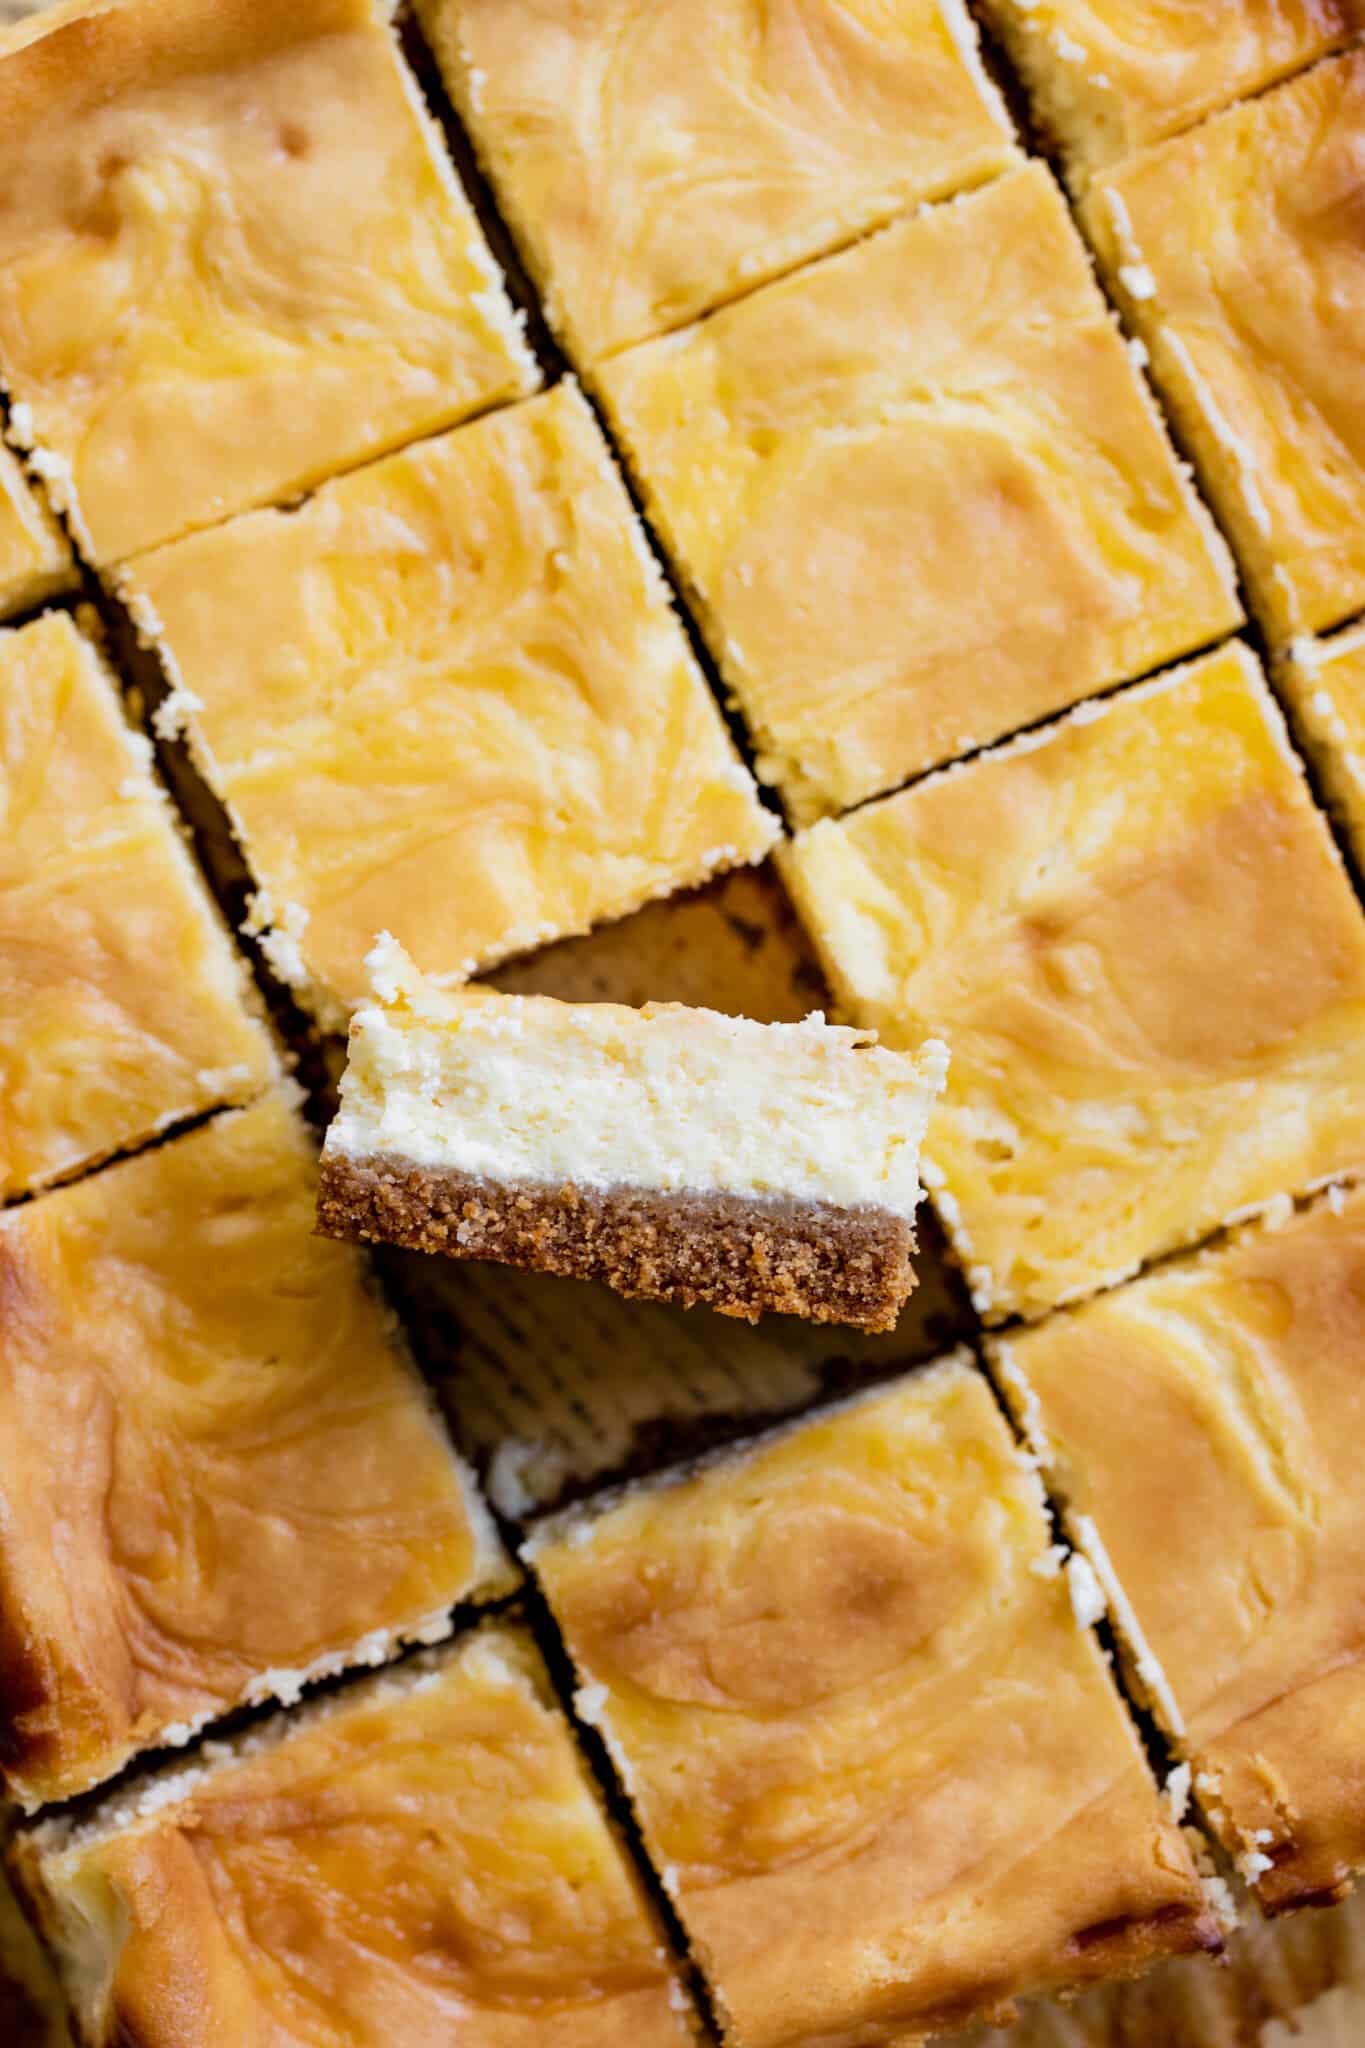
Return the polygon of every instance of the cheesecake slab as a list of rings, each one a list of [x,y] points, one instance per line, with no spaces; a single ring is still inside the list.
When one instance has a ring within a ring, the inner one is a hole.
[[[84,1820],[48,1820],[19,1841],[18,1868],[67,1984],[85,2048],[221,2048],[225,2042],[360,2048],[439,2042],[446,2048],[685,2048],[694,2038],[687,2001],[626,1855],[614,1838],[538,1655],[523,1629],[500,1623],[225,1744],[208,1744],[187,1766],[130,1784]]]
[[[596,379],[655,522],[696,602],[713,654],[755,737],[762,769],[798,822],[844,808],[1231,631],[1241,617],[1226,552],[1194,495],[1105,303],[1058,187],[1038,163],[900,223],[679,333],[626,352],[601,367]]]
[[[931,1042],[913,1056],[885,1051],[866,1033],[826,1025],[818,1012],[798,1024],[765,1024],[675,1004],[577,1004],[479,989],[445,990],[418,974],[402,950],[386,938],[370,955],[376,998],[353,1019],[339,1111],[324,1144],[318,1207],[319,1228],[332,1235],[606,1281],[619,1293],[709,1306],[753,1321],[764,1309],[888,1330],[911,1291],[919,1141],[944,1072],[944,1048]]]
[[[279,1070],[259,1006],[154,774],[148,742],[127,725],[114,679],[93,643],[66,613],[51,613],[20,629],[0,631],[0,1172],[0,1199],[23,1193],[153,1137],[168,1125],[259,1092]]]
[[[1341,1898],[1365,1866],[1365,1623],[1360,1600],[1365,1541],[1357,1452],[1365,1416],[1365,1190],[1333,1191],[1276,1228],[1256,1227],[1218,1248],[1150,1275],[996,1346],[1002,1383],[1066,1507],[1072,1534],[1120,1591],[1135,1674],[1189,1765],[1198,1802],[1265,1909],[1273,1913]]]
[[[977,185],[1017,160],[1012,127],[981,61],[975,24],[962,0],[900,0],[875,8],[833,0],[795,0],[775,12],[750,0],[595,0],[421,0],[418,16],[561,336],[580,365],[677,326],[923,202]]]
[[[38,605],[74,584],[75,570],[71,550],[55,519],[30,485],[18,460],[9,448],[0,443],[0,618]]]
[[[1358,230],[1365,123],[1365,49],[1356,48],[1094,179],[1083,204],[1084,223],[1126,312],[1150,349],[1153,374],[1237,554],[1253,607],[1273,644],[1332,627],[1365,607],[1365,425],[1361,337],[1365,329],[1365,259]]]
[[[427,971],[452,977],[622,914],[726,867],[760,859],[779,833],[725,732],[586,401],[568,384],[331,483],[296,513],[261,512],[148,556],[125,572],[120,587],[176,684],[161,722],[182,722],[203,775],[229,812],[258,889],[255,918],[272,966],[329,1027],[340,1028],[366,989],[363,960],[380,930],[391,931]]]
[[[782,866],[846,1015],[894,1046],[937,1034],[950,1046],[949,1078],[926,1135],[922,1171],[986,1317],[1029,1316],[1122,1279],[1144,1261],[1196,1241],[1237,1215],[1365,1164],[1365,922],[1254,657],[1237,643],[842,820],[820,822],[785,851]]]
[[[0,51],[0,374],[14,405],[12,422],[89,559],[105,565],[256,504],[295,495],[321,478],[534,386],[536,375],[492,259],[394,44],[386,10],[374,0],[302,0],[274,10],[257,0],[124,0],[63,15],[48,32]]]
[[[1073,184],[1082,188],[1088,175],[1144,146],[1191,128],[1209,114],[1263,90],[1346,44],[1365,21],[1361,0],[1200,0],[1196,6],[1170,0],[983,0],[983,13],[1026,83],[1033,114],[1045,141],[1060,153]]]
[[[1133,1972],[1160,1956],[1222,1946],[1183,1837],[1169,1820],[1085,1614],[1084,1592],[1053,1550],[1039,1480],[1018,1451],[983,1379],[962,1355],[704,1464],[544,1524],[525,1546],[577,1665],[579,1711],[602,1732],[715,2000],[728,2044],[752,2048],[844,2041],[905,2048],[981,2014],[1006,2014],[1015,1995]]]
[[[316,1159],[298,1114],[278,1091],[141,1156],[14,1208],[0,1219],[0,1297],[8,1306],[0,1383],[0,1782],[26,1808],[75,1794],[108,1777],[142,1749],[184,1742],[206,1722],[252,1700],[295,1697],[305,1681],[353,1663],[379,1663],[403,1641],[447,1634],[456,1603],[505,1590],[513,1578],[485,1511],[355,1254],[312,1235]]]
[[[1296,730],[1306,748],[1329,804],[1345,831],[1357,863],[1365,866],[1365,625],[1358,624],[1332,637],[1322,640],[1306,636],[1295,641],[1278,677]]]

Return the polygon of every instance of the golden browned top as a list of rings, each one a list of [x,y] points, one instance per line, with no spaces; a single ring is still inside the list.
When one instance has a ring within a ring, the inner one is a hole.
[[[1204,480],[1238,551],[1256,609],[1274,638],[1332,626],[1365,605],[1365,390],[1360,373],[1360,341],[1365,315],[1365,51],[1356,49],[1096,179],[1086,199],[1086,224],[1151,348],[1154,369],[1199,461]]]
[[[848,1012],[892,1043],[915,1044],[929,1031],[950,1044],[950,1075],[926,1137],[923,1173],[969,1266],[979,1307],[1030,1315],[1122,1276],[1143,1258],[1200,1237],[1234,1212],[1365,1162],[1365,926],[1251,654],[1239,645],[841,822],[820,824],[794,842],[784,866]]]
[[[0,633],[0,1197],[34,1186],[224,1100],[241,1100],[264,1085],[275,1067],[266,1032],[243,1002],[247,983],[151,774],[149,749],[125,724],[111,676],[65,614],[53,614],[18,631]]]
[[[578,390],[569,385],[331,484],[295,515],[263,513],[158,553],[126,573],[125,590],[158,625],[174,673],[193,700],[189,730],[207,775],[231,809],[284,945],[274,960],[332,1021],[366,992],[363,959],[380,930],[391,931],[425,971],[448,977],[621,913],[722,866],[759,858],[777,832],[733,749],[648,556],[599,432]]]
[[[1092,170],[1190,126],[1209,113],[1260,90],[1344,43],[1365,21],[1359,0],[1154,0],[985,0],[986,13],[1028,82],[1035,116],[1049,139],[1059,145],[1078,184]]]
[[[0,54],[0,371],[18,406],[15,429],[44,451],[45,471],[94,560],[111,561],[276,496],[533,384],[534,375],[472,214],[431,136],[374,0],[296,0],[276,8],[245,0],[124,0]]]
[[[1365,1864],[1365,1796],[1359,1765],[1365,1734],[1365,1514],[1358,1451],[1365,1420],[1365,1191],[1323,1200],[1279,1230],[1250,1231],[1229,1247],[1150,1276],[1000,1347],[1039,1405],[1027,1404],[1058,1486],[1076,1514],[1092,1517],[1183,1723],[1190,1756],[1215,1779],[1204,1800],[1229,1847],[1272,1907],[1335,1891]]]
[[[657,1928],[602,1813],[533,1647],[518,1630],[482,1629],[457,1652],[365,1685],[246,1744],[235,1758],[156,1790],[145,1811],[64,1843],[59,1834],[36,1862],[49,1931],[63,1948],[92,2044],[187,2048],[499,2048],[682,2048],[692,2038]]]
[[[1015,156],[1009,122],[981,63],[974,26],[962,0],[805,0],[677,0],[663,9],[644,0],[422,0],[419,9],[441,65],[545,291],[550,316],[582,363],[667,330],[911,206],[982,182]]]
[[[1058,189],[1036,164],[946,207],[933,209],[673,336],[626,353],[602,369],[601,386],[665,537],[697,594],[711,643],[787,800],[801,819],[841,808],[1078,699],[1096,686],[1139,673],[1232,627],[1240,616],[1223,552],[1181,473],[1104,303]]]
[[[1350,837],[1357,861],[1365,865],[1365,628],[1358,625],[1326,642],[1305,638],[1294,643],[1291,658],[1280,669],[1280,683],[1289,703],[1294,724],[1310,751],[1326,795]]]
[[[0,1302],[6,1334],[0,1377],[0,1761],[12,1793],[28,1803],[69,1794],[109,1774],[136,1750],[257,1693],[268,1696],[297,1672],[346,1661],[365,1638],[422,1628],[505,1571],[492,1535],[410,1366],[398,1356],[355,1254],[312,1236],[314,1161],[300,1122],[278,1094],[156,1150],[11,1211],[0,1222]]]
[[[1092,1633],[1079,1623],[1050,1545],[1040,1486],[1018,1455],[980,1375],[951,1359],[876,1396],[828,1413],[675,1482],[636,1491],[595,1517],[552,1525],[529,1548],[583,1680],[579,1705],[606,1733],[659,1866],[736,2038],[750,2048],[838,2042],[909,2044],[1023,1991],[1115,1973],[1155,1953],[1216,1943],[1182,1839],[1167,1820]]]
[[[75,580],[71,550],[56,523],[30,487],[14,454],[0,443],[0,616],[32,606]]]

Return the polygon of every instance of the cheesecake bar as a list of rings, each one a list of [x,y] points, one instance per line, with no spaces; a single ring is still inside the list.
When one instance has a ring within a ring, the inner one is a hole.
[[[32,490],[15,455],[0,442],[0,617],[32,608],[71,585],[76,578],[70,547],[51,513]]]
[[[0,1784],[26,1807],[72,1795],[111,1775],[139,1750],[186,1741],[198,1726],[250,1700],[294,1697],[306,1681],[354,1662],[379,1662],[403,1640],[445,1634],[456,1603],[506,1589],[511,1577],[487,1516],[355,1255],[312,1234],[316,1163],[301,1121],[280,1092],[0,1217],[0,1296],[9,1306],[0,1377]]]
[[[0,51],[0,375],[13,403],[12,423],[89,559],[105,565],[256,504],[288,497],[332,473],[534,386],[536,376],[492,259],[397,51],[381,0],[173,0],[115,0],[61,16],[48,32]]]
[[[1016,1995],[1135,1971],[1161,1955],[1221,1946],[1187,1847],[1169,1820],[1087,1618],[1091,1586],[1054,1551],[1039,1480],[1018,1451],[984,1381],[962,1355],[690,1470],[544,1524],[525,1547],[576,1662],[579,1711],[602,1733],[712,1993],[731,2048],[777,2048],[836,2041],[899,2048],[1008,2006]]]
[[[365,993],[364,959],[379,931],[391,930],[424,969],[450,978],[609,918],[765,853],[779,832],[728,738],[587,404],[571,383],[330,483],[295,514],[263,511],[148,556],[122,574],[120,587],[176,685],[160,720],[182,720],[203,775],[229,812],[258,889],[256,916],[272,966],[333,1029]]]
[[[567,348],[582,365],[677,326],[917,205],[981,183],[1016,159],[1012,127],[981,61],[976,28],[963,0],[898,0],[894,6],[850,7],[845,0],[796,0],[775,12],[750,0],[594,0],[419,0],[418,13],[448,84]]]
[[[20,629],[0,631],[0,1061],[0,1199],[29,1191],[223,1102],[243,1101],[264,1087],[277,1068],[244,968],[213,907],[153,772],[150,746],[127,725],[112,677],[91,642],[65,613],[52,613]]]
[[[422,2042],[450,2048],[684,2048],[695,2039],[686,1998],[624,1850],[616,1843],[537,1653],[522,1629],[502,1623],[224,1743],[208,1744],[190,1764],[129,1785],[88,1817],[46,1820],[18,1841],[18,1869],[66,1982],[85,2048],[225,2048],[225,2044],[308,2043],[310,2048],[389,2048]]]
[[[779,282],[683,332],[628,351],[600,368],[599,386],[657,525],[693,594],[714,655],[754,734],[763,767],[798,822],[847,806],[1229,631],[1240,617],[1226,552],[1196,500],[1102,296],[1057,185],[1037,163]]]
[[[1365,1866],[1365,1622],[1359,1592],[1365,1573],[1365,1505],[1360,1496],[1358,1448],[1365,1408],[1365,1191],[1332,1190],[1307,1210],[1133,1283],[998,1345],[1001,1378],[1097,1571],[1121,1590],[1113,1605],[1137,1678],[1193,1772],[1194,1796],[1268,1912],[1340,1898]]]
[[[1027,85],[1032,113],[1045,141],[1061,155],[1072,183],[1081,188],[1088,175],[1148,144],[1188,129],[1209,114],[1264,89],[1344,45],[1365,22],[1361,0],[1200,0],[1194,5],[1148,0],[982,0],[985,15]]]
[[[948,1080],[926,1135],[923,1176],[967,1268],[977,1306],[991,1319],[1041,1311],[1119,1280],[1149,1258],[1196,1241],[1236,1214],[1365,1166],[1365,923],[1253,655],[1237,643],[840,821],[823,821],[794,841],[783,866],[847,1015],[897,1046],[940,1034],[952,1051]]]
[[[3,1868],[5,1823],[0,1816],[0,2039],[7,2048],[72,2048],[72,2037],[66,2019],[66,2011],[55,1973],[20,1905]]]
[[[353,1019],[339,1112],[326,1137],[319,1188],[318,1226],[330,1235],[603,1280],[621,1294],[710,1306],[753,1321],[764,1309],[888,1330],[911,1289],[919,1147],[931,1104],[944,1079],[944,1048],[930,1041],[913,1056],[880,1048],[867,1033],[827,1025],[818,1012],[798,1024],[765,1024],[674,1004],[576,1004],[478,989],[446,990],[424,979],[387,937],[370,955],[376,998]]]
[[[1365,130],[1365,48],[1356,48],[1094,179],[1082,209],[1089,234],[1131,320],[1150,349],[1152,370],[1238,555],[1253,606],[1273,643],[1335,626],[1365,606],[1365,407],[1360,400],[1365,281],[1358,230],[1361,137]]]
[[[1327,799],[1346,832],[1357,864],[1365,867],[1365,624],[1359,624],[1325,641],[1306,637],[1295,641],[1278,677],[1294,722],[1316,770]]]

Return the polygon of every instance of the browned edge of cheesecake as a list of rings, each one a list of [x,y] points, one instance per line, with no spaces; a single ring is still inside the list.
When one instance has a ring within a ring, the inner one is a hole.
[[[318,1190],[317,1225],[323,1235],[516,1265],[563,1276],[600,1280],[624,1295],[709,1307],[751,1321],[768,1311],[881,1331],[890,1330],[914,1285],[912,1226],[906,1218],[870,1205],[849,1210],[829,1203],[735,1195],[490,1181],[455,1169],[421,1166],[396,1157],[323,1156]]]

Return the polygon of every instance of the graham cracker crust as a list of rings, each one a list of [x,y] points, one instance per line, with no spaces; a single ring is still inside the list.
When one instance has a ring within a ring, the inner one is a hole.
[[[622,1295],[698,1305],[752,1321],[766,1311],[849,1325],[873,1332],[890,1330],[914,1285],[912,1227],[906,1219],[872,1206],[852,1210],[829,1204],[711,1194],[498,1182],[390,1157],[335,1155],[322,1158],[316,1216],[320,1234],[506,1264],[605,1283]]]

